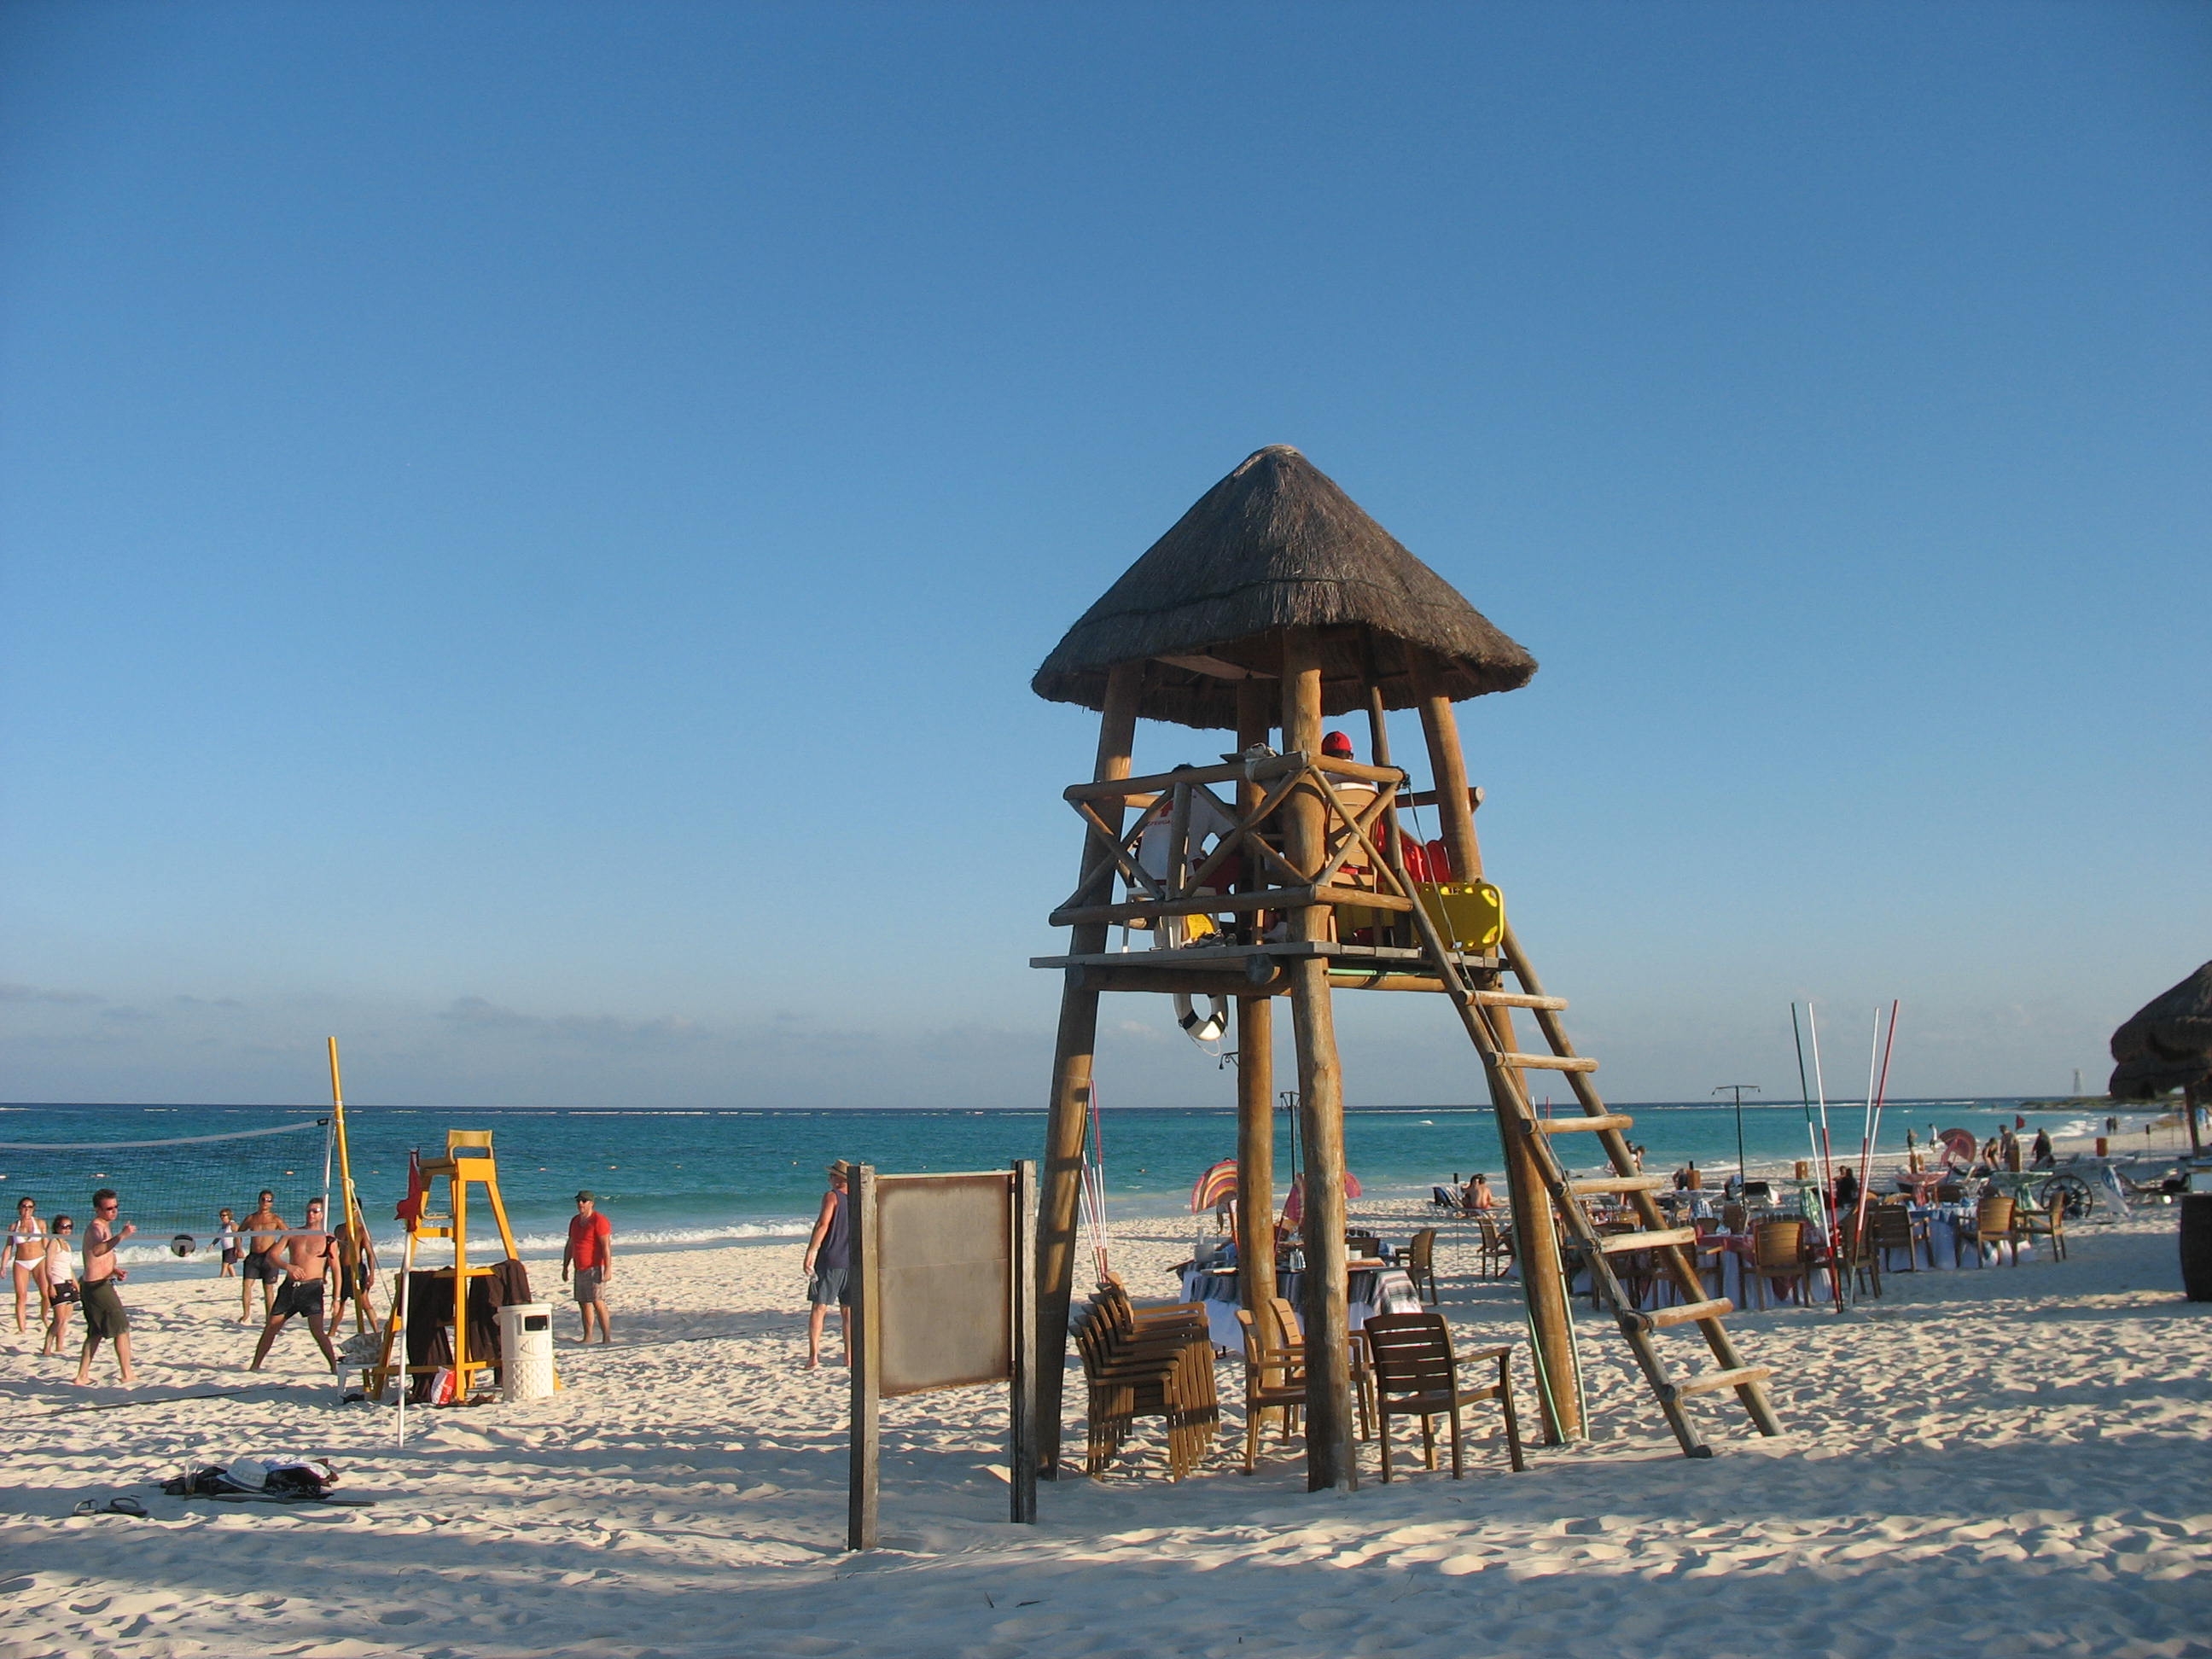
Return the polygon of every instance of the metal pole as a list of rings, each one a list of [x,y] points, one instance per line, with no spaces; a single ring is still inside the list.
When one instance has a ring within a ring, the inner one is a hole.
[[[1747,1179],[1747,1174],[1741,1112],[1741,1094],[1747,1091],[1756,1093],[1761,1091],[1759,1085],[1732,1084],[1715,1087],[1711,1092],[1733,1091],[1739,1154],[1739,1190]]]

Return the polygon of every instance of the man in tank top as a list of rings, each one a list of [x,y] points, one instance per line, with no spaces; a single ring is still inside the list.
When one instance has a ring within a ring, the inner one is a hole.
[[[819,1368],[822,1337],[830,1306],[838,1306],[845,1346],[844,1363],[848,1363],[850,1341],[849,1284],[851,1231],[848,1187],[850,1165],[842,1160],[828,1167],[829,1186],[802,1261],[808,1277],[809,1318],[807,1370]]]

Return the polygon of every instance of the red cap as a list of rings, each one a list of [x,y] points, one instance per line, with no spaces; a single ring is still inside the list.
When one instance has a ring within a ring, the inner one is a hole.
[[[1322,752],[1328,756],[1346,759],[1353,758],[1354,750],[1351,739],[1342,732],[1330,732],[1324,736],[1322,746]]]

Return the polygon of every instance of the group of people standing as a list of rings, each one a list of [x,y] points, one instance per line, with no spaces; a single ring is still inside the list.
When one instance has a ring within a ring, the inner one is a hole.
[[[75,1382],[87,1385],[93,1359],[102,1341],[112,1343],[122,1382],[135,1382],[127,1317],[117,1291],[126,1273],[116,1255],[118,1244],[136,1232],[135,1225],[118,1221],[118,1197],[113,1188],[101,1188],[93,1194],[80,1264],[73,1217],[58,1213],[50,1230],[38,1216],[33,1197],[19,1199],[15,1216],[0,1258],[14,1284],[18,1333],[27,1334],[31,1297],[35,1291],[45,1330],[42,1355],[64,1354],[71,1310],[82,1309],[84,1332]]]
[[[253,1286],[260,1285],[262,1328],[250,1369],[258,1370],[277,1335],[293,1317],[302,1317],[334,1373],[339,1360],[327,1332],[349,1301],[362,1304],[374,1279],[376,1259],[365,1220],[356,1209],[350,1226],[333,1231],[325,1226],[324,1200],[309,1200],[302,1226],[293,1229],[275,1209],[275,1194],[264,1189],[242,1224],[228,1208],[220,1212],[215,1243],[218,1277],[240,1280],[240,1321],[253,1319]],[[135,1382],[129,1318],[118,1291],[129,1276],[118,1255],[118,1245],[137,1233],[136,1224],[119,1219],[119,1198],[114,1188],[94,1192],[80,1259],[73,1217],[57,1213],[50,1227],[39,1216],[33,1197],[19,1199],[0,1265],[13,1280],[18,1333],[27,1333],[33,1293],[46,1330],[41,1354],[65,1353],[71,1310],[82,1308],[84,1328],[75,1382],[86,1386],[100,1345],[112,1344],[121,1382]]]

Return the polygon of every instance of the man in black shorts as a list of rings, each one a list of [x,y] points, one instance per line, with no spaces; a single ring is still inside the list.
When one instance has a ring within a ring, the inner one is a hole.
[[[278,1248],[286,1237],[286,1222],[273,1210],[273,1191],[262,1190],[255,1212],[246,1218],[241,1230],[246,1235],[246,1249],[240,1266],[241,1304],[240,1322],[250,1320],[253,1285],[261,1285],[264,1320],[273,1310],[273,1295],[285,1276]]]
[[[77,1386],[88,1385],[92,1358],[103,1339],[113,1343],[120,1380],[126,1387],[135,1382],[127,1316],[115,1289],[126,1274],[117,1263],[116,1245],[136,1233],[135,1224],[118,1223],[118,1198],[114,1189],[102,1188],[92,1194],[94,1218],[88,1229],[80,1285],[86,1332],[76,1380]]]
[[[291,1316],[302,1316],[334,1374],[339,1370],[338,1358],[325,1328],[325,1297],[329,1273],[337,1255],[337,1238],[325,1229],[323,1200],[310,1200],[303,1229],[284,1234],[281,1245],[269,1254],[280,1261],[285,1275],[258,1342],[250,1369],[258,1370],[276,1337]]]

